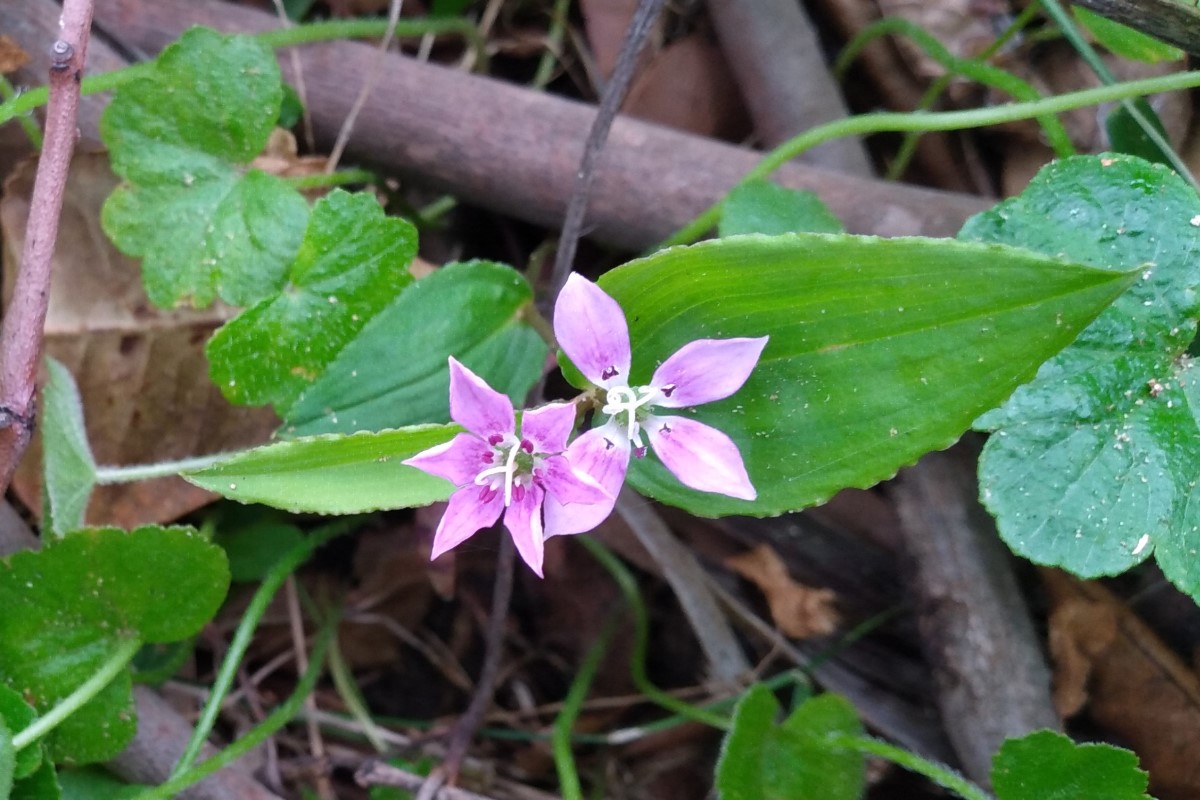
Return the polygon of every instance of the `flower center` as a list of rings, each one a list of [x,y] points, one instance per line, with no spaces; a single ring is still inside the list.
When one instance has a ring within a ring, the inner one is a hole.
[[[527,486],[532,483],[534,471],[540,460],[535,456],[533,444],[525,439],[518,439],[511,435],[503,437],[496,435],[489,438],[488,442],[492,447],[492,452],[484,457],[485,462],[497,465],[481,470],[474,479],[474,484],[498,491],[502,482],[504,497],[504,506],[510,506],[515,492],[519,500]]]
[[[643,451],[644,445],[640,437],[641,422],[647,415],[656,402],[669,395],[674,386],[663,387],[647,386],[636,387],[618,386],[607,390],[605,405],[601,409],[602,413],[608,414],[625,427],[627,439],[638,449]]]

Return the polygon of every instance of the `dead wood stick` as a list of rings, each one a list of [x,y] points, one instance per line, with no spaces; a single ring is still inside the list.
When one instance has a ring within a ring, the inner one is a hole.
[[[1175,46],[1191,54],[1200,54],[1200,8],[1191,2],[1181,2],[1177,0],[1074,0],[1075,4],[1082,6],[1115,21],[1120,22]]]
[[[36,418],[37,374],[41,358],[44,325],[48,306],[51,267],[68,172],[77,137],[77,113],[93,10],[91,0],[65,0],[57,38],[44,44],[50,48],[49,89],[44,141],[31,196],[29,218],[21,260],[11,300],[0,325],[0,489],[8,488],[19,460],[31,440]]]
[[[134,783],[155,785],[166,780],[191,733],[191,725],[170,705],[150,688],[139,686],[134,689],[138,718],[137,734],[128,747],[107,766],[124,780]],[[185,800],[282,800],[248,775],[244,762],[237,762],[179,794]],[[217,751],[207,745],[201,754],[210,755]]]
[[[707,6],[723,50],[752,117],[758,137],[765,146],[774,147],[809,128],[849,115],[839,89],[824,59],[823,51],[811,20],[802,5],[794,0],[708,0]],[[826,143],[802,155],[800,161],[861,177],[872,177],[873,171],[860,140],[844,138]]]
[[[349,153],[387,169],[411,175],[468,201],[539,224],[558,227],[576,176],[584,141],[595,112],[590,106],[395,55],[387,58],[381,83],[359,118]],[[707,208],[758,162],[753,151],[619,117],[613,127],[590,197],[588,223],[596,240],[635,250],[651,246]],[[979,198],[863,179],[789,163],[775,175],[780,184],[816,191],[852,232],[882,235],[952,236],[967,217],[988,205]],[[98,0],[98,21],[115,39],[149,51],[158,51],[191,24],[206,24],[225,31],[258,31],[278,27],[271,15],[216,0]],[[303,46],[302,61],[318,140],[331,142],[354,97],[346,89],[364,76],[376,51],[367,45],[345,41]]]
[[[914,584],[923,649],[934,673],[943,721],[966,774],[978,783],[989,784],[991,759],[1004,739],[1038,729],[1060,727],[1051,698],[1049,670],[1010,566],[1010,556],[996,534],[993,522],[978,503],[974,453],[963,443],[948,451],[928,454],[915,466],[902,470],[892,488],[908,553],[914,563]]]

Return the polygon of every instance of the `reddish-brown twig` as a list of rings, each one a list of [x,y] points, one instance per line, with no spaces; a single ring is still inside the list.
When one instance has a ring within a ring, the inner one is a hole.
[[[79,99],[93,9],[92,0],[64,0],[60,36],[52,45],[44,142],[34,184],[23,251],[11,301],[0,326],[0,489],[8,486],[18,462],[32,436],[35,414],[36,377],[41,355],[44,326],[48,303],[51,265],[69,166],[76,142]]]

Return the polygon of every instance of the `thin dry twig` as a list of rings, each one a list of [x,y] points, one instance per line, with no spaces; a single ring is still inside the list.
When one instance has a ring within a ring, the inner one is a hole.
[[[294,653],[298,670],[302,674],[308,670],[308,652],[298,591],[294,576],[288,576],[285,585],[285,594]],[[324,743],[319,724],[311,718],[307,723],[307,733],[310,754],[314,763],[314,774],[318,795],[324,800],[330,800],[335,797],[330,779]],[[315,694],[311,693],[305,699],[304,705],[307,710],[312,711],[316,710]]]
[[[51,63],[43,149],[36,172],[23,251],[11,301],[0,327],[0,488],[7,489],[20,458],[29,444],[35,426],[37,373],[41,357],[52,262],[68,172],[77,137],[77,118],[93,9],[92,0],[64,0],[60,36],[51,46]]]
[[[312,121],[312,116],[309,106],[307,90],[304,78],[304,73],[298,49],[290,48],[289,54],[298,96],[302,107],[302,122],[305,144],[311,152],[316,150],[316,141]],[[285,28],[291,27],[293,23],[288,16],[283,0],[272,0],[281,26]]]
[[[356,781],[363,787],[378,785],[398,787],[412,791],[423,791],[425,786],[432,785],[427,778],[391,766],[379,761],[372,760],[365,763],[355,774]],[[449,785],[440,784],[429,796],[434,800],[493,800],[485,796]]]

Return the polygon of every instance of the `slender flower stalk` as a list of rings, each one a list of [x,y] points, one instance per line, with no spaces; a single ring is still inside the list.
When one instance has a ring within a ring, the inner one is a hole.
[[[627,471],[630,456],[643,457],[650,447],[670,472],[689,488],[753,501],[757,495],[736,444],[723,432],[688,417],[659,413],[659,409],[683,409],[725,399],[740,389],[756,365],[769,337],[695,340],[683,346],[659,366],[648,385],[630,385],[631,354],[627,322],[619,304],[595,284],[572,273],[559,296],[554,311],[554,331],[561,348],[586,378],[605,392],[601,413],[607,420],[577,438],[565,453],[573,468],[594,478],[610,496],[605,501],[590,505],[567,505],[548,497],[545,506],[545,536],[572,534],[592,529],[611,512],[614,500]]]

